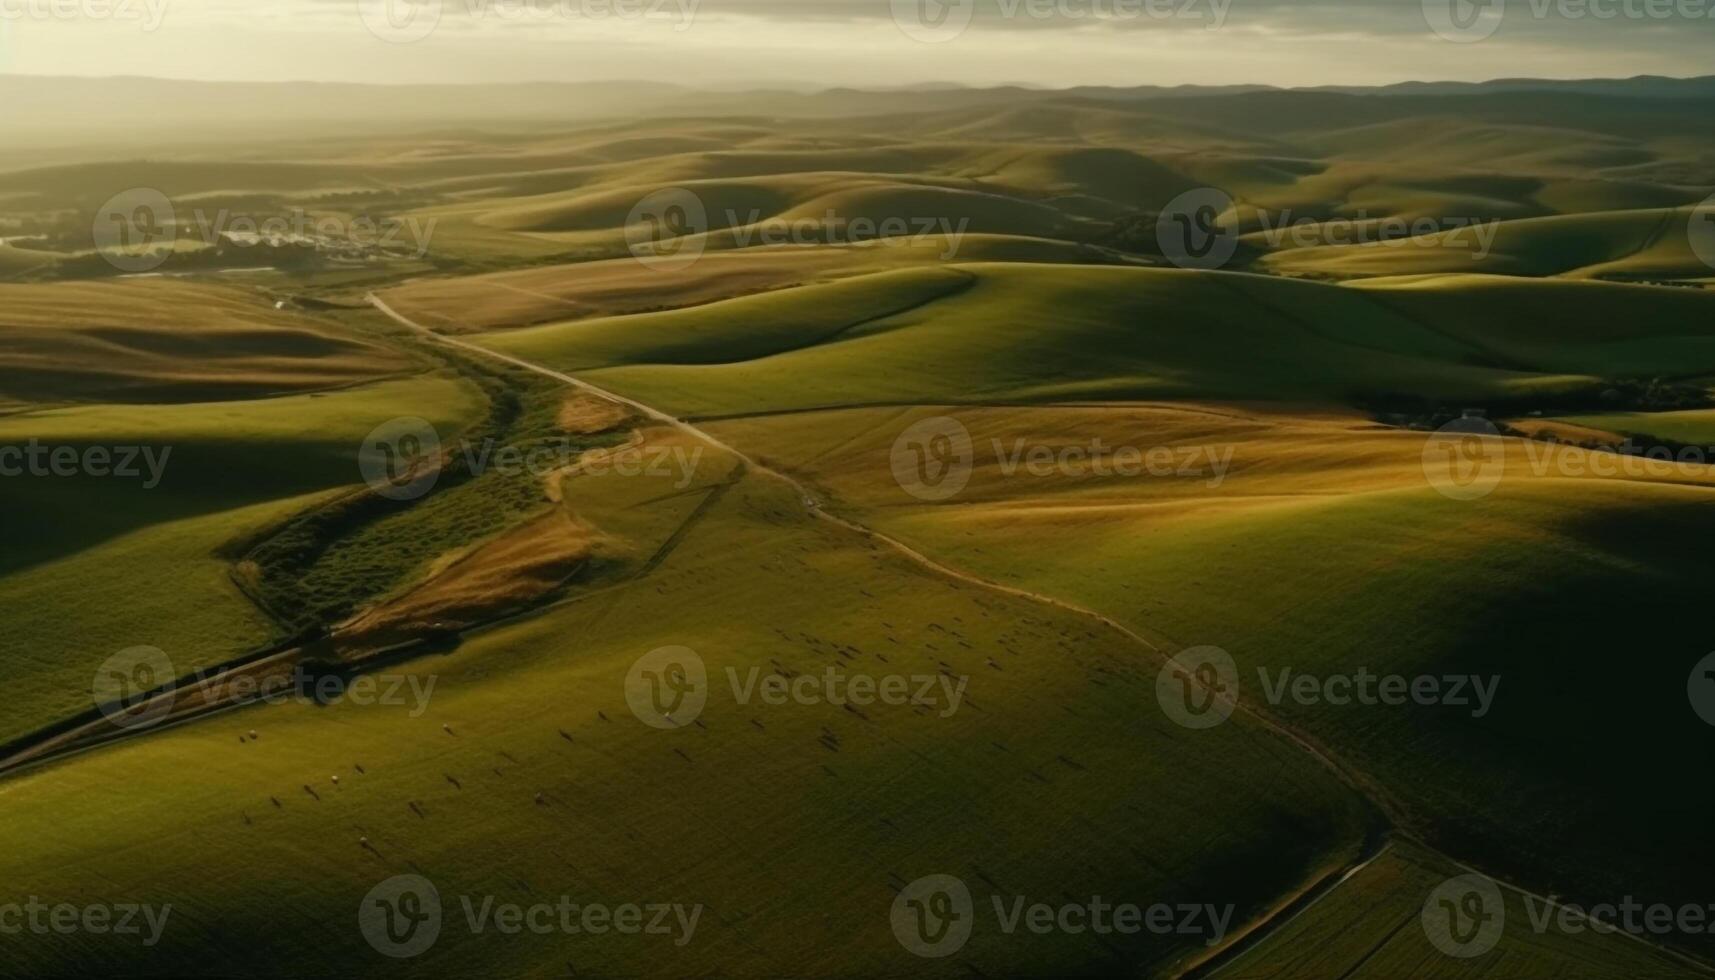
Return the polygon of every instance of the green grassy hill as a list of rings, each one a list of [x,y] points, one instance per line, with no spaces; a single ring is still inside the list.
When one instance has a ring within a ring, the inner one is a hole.
[[[326,493],[361,482],[356,455],[370,429],[396,416],[423,416],[449,436],[480,411],[481,394],[455,377],[424,377],[378,384],[333,394],[159,406],[94,406],[34,411],[0,417],[0,445],[26,445],[31,438],[48,447],[146,447],[160,463],[158,484],[141,460],[139,477],[17,477],[0,480],[0,506],[9,516],[8,546],[0,563],[0,603],[12,611],[0,647],[0,664],[11,681],[11,707],[0,727],[0,743],[87,708],[95,666],[120,650],[143,644],[167,649],[184,670],[218,664],[274,638],[277,629],[230,580],[233,545],[311,505]]]
[[[329,333],[325,327],[294,313],[270,309],[268,301],[254,292],[161,279],[123,282],[0,286],[0,395],[22,400],[144,403],[236,399],[352,385],[402,370],[409,363],[384,347]]]
[[[1212,644],[1229,651],[1239,664],[1242,697],[1373,776],[1408,826],[1487,868],[1503,868],[1543,888],[1600,895],[1642,893],[1673,902],[1696,902],[1700,880],[1684,856],[1705,853],[1704,837],[1679,757],[1647,748],[1695,739],[1699,721],[1681,707],[1687,669],[1702,655],[1699,626],[1673,616],[1699,589],[1696,567],[1715,479],[1704,466],[1671,467],[1650,479],[1593,479],[1586,452],[1510,439],[1504,477],[1493,493],[1472,503],[1439,495],[1424,476],[1424,436],[1338,415],[1320,422],[1270,411],[1192,403],[1158,408],[1123,406],[953,410],[974,442],[972,482],[952,501],[928,505],[907,496],[889,474],[889,448],[910,423],[948,412],[948,408],[884,408],[762,416],[719,423],[721,436],[807,478],[830,502],[921,550],[992,581],[1066,598],[1163,637],[1170,650]],[[1381,708],[1271,701],[1257,671],[1319,677],[1362,669],[1377,674],[1498,677],[1493,708],[1478,719],[1470,706]],[[1088,447],[1096,440],[1109,447],[1170,448],[1170,471],[1150,477],[1007,473],[1002,464],[1011,446]],[[1655,654],[1615,664],[1641,622],[1652,623]],[[1229,469],[1216,474],[1203,456],[1191,476],[1175,472],[1187,454],[1227,452]]]
[[[1407,843],[1392,848],[1335,892],[1286,925],[1279,935],[1210,975],[1225,980],[1319,980],[1328,976],[1380,979],[1404,975],[1427,978],[1459,977],[1560,978],[1567,980],[1629,980],[1636,977],[1698,977],[1706,974],[1692,965],[1656,951],[1642,943],[1619,941],[1592,933],[1536,932],[1531,917],[1559,911],[1511,890],[1500,890],[1503,927],[1491,951],[1471,960],[1451,958],[1430,944],[1420,920],[1425,899],[1441,882],[1466,872]]]
[[[1133,970],[1161,973],[1205,948],[1196,936],[1006,935],[989,922],[955,958],[922,961],[899,946],[888,919],[896,888],[928,873],[961,875],[986,908],[989,893],[1055,896],[1068,887],[1131,900],[1235,902],[1243,919],[1298,882],[1336,867],[1354,853],[1370,819],[1361,804],[1306,756],[1241,722],[1205,737],[1135,708],[1152,694],[1156,667],[1122,639],[1073,615],[950,582],[807,515],[791,493],[767,477],[747,476],[703,516],[651,578],[474,638],[458,651],[404,668],[439,680],[425,714],[383,705],[255,708],[10,779],[1,866],[48,895],[116,889],[141,901],[172,902],[181,922],[150,955],[180,972],[443,974],[448,971],[694,972],[716,960],[738,974],[856,971],[871,975]],[[663,901],[705,905],[691,944],[606,937],[473,935],[463,928],[458,894],[495,895],[502,901]],[[827,668],[969,676],[968,703],[947,717],[916,707],[737,704],[723,671],[817,672]],[[382,960],[347,923],[374,884],[401,872],[427,875],[444,895],[448,924],[432,954],[403,964]],[[638,656],[666,643],[692,646],[707,663],[713,688],[703,715],[676,732],[648,728],[627,710],[624,678]],[[49,937],[0,953],[12,972],[115,967],[130,954],[76,937]],[[276,885],[264,892],[237,876],[209,876],[209,866],[269,866]],[[280,910],[310,922],[339,923],[306,950]],[[108,841],[104,859],[81,856],[87,839]],[[828,909],[828,915],[780,915],[782,907]],[[179,775],[193,760],[200,778],[188,788]],[[827,602],[836,593],[871,611]]]
[[[1661,636],[1665,654],[1616,683],[1606,651],[1623,645],[1635,620],[1609,615],[1603,595],[1645,596],[1652,623],[1691,600],[1709,478],[1699,467],[1652,481],[1565,479],[1552,445],[1513,442],[1511,478],[1477,506],[1438,495],[1424,477],[1422,436],[1357,420],[1308,432],[1258,419],[1239,433],[1205,421],[1194,445],[1238,445],[1253,479],[1212,491],[1190,480],[1169,500],[1135,499],[1124,484],[1007,479],[997,474],[971,488],[969,505],[914,506],[888,478],[887,447],[909,421],[954,406],[1138,401],[1275,403],[1270,413],[1322,413],[1381,401],[1527,405],[1534,399],[1597,398],[1610,378],[1707,375],[1715,354],[1704,329],[1707,295],[1692,291],[1603,284],[1444,279],[1366,290],[1218,273],[973,265],[971,286],[898,315],[876,318],[873,304],[905,293],[921,273],[890,273],[768,294],[766,310],[813,310],[851,324],[833,335],[800,328],[792,345],[755,344],[754,331],[771,320],[754,297],[640,319],[594,320],[485,335],[483,344],[560,367],[681,414],[727,419],[720,432],[777,465],[804,470],[838,508],[853,508],[918,547],[987,578],[1083,602],[1181,645],[1220,644],[1249,669],[1499,673],[1510,692],[1493,718],[1279,707],[1279,715],[1374,774],[1422,830],[1459,851],[1559,886],[1561,855],[1599,851],[1572,876],[1604,888],[1642,887],[1675,900],[1693,900],[1696,888],[1672,858],[1703,847],[1668,760],[1640,765],[1639,746],[1691,738],[1695,718],[1651,707],[1682,684],[1698,642],[1692,623]],[[1080,430],[1044,408],[1025,411],[1010,436],[1070,445],[1086,437],[1153,447],[1169,436],[1146,424],[1132,435],[1097,417]],[[838,377],[844,407],[878,406],[847,424],[825,391],[807,380]],[[1570,738],[1552,724],[1566,712],[1605,719]],[[1533,650],[1580,650],[1545,673]],[[960,412],[980,438],[985,409]]]
[[[1689,207],[1570,215],[1504,221],[1493,228],[1493,246],[1485,253],[1473,231],[1369,245],[1332,245],[1290,249],[1266,256],[1261,263],[1270,271],[1284,275],[1337,278],[1477,272],[1529,277],[1562,276],[1629,279],[1681,279],[1705,277],[1710,270],[1693,252],[1685,232],[1693,212]]]
[[[1450,331],[1440,307],[1454,290],[1371,291],[1220,273],[1017,265],[958,266],[975,280],[970,287],[918,307],[923,273],[900,271],[636,318],[582,321],[489,335],[481,341],[497,349],[587,373],[592,380],[680,413],[699,416],[865,404],[1198,398],[1371,403],[1399,400],[1499,403],[1594,392],[1600,378],[1715,369],[1715,354],[1703,327],[1683,321],[1683,312],[1709,307],[1708,297],[1689,291],[1543,285],[1543,295],[1566,295],[1568,307],[1587,294],[1633,305],[1631,356],[1617,366],[1599,331],[1587,348],[1564,343],[1580,334],[1550,336],[1500,303],[1464,303],[1459,312],[1481,315]],[[723,356],[687,355],[676,337],[705,336],[718,354],[722,336],[773,321],[767,310],[794,309],[817,322],[841,321],[840,332],[798,331],[762,352],[742,344]],[[837,396],[818,382],[825,377],[841,378]],[[1591,316],[1585,329],[1603,331],[1610,324]],[[844,296],[860,296],[863,305],[852,310]],[[1660,306],[1660,319],[1635,313]]]
[[[1582,902],[1705,903],[1713,792],[1696,771],[1708,730],[1686,706],[1688,669],[1709,651],[1702,619],[1715,471],[1697,462],[1653,465],[1594,447],[1620,440],[1715,444],[1715,278],[1685,235],[1692,208],[1715,188],[1709,83],[1650,81],[1315,91],[1005,88],[743,93],[588,85],[562,111],[539,105],[550,88],[320,88],[328,118],[300,122],[304,94],[258,85],[268,132],[230,138],[236,90],[129,79],[86,117],[113,120],[145,90],[183,99],[96,146],[8,149],[0,176],[0,254],[0,449],[149,447],[160,479],[0,474],[0,672],[9,686],[0,745],[90,711],[97,665],[128,646],[160,647],[179,673],[220,665],[286,637],[318,636],[281,660],[378,680],[402,700],[237,706],[0,775],[0,900],[171,902],[171,926],[157,947],[60,932],[0,943],[0,975],[964,977],[1619,978],[1708,975],[1690,960],[1620,936],[1532,931],[1520,888]],[[420,255],[306,242],[269,252],[190,241],[156,275],[125,277],[91,248],[92,209],[119,189],[157,187],[178,210],[411,223]],[[691,937],[472,932],[463,904],[562,901],[700,906]],[[1230,907],[1224,933],[1005,930],[992,902],[1087,902]],[[1508,927],[1494,951],[1466,961],[1436,951],[1419,918],[1435,884],[1473,866],[1502,880]],[[432,951],[395,961],[365,941],[355,915],[371,888],[401,873],[432,880],[447,918]],[[358,457],[378,424],[425,418],[452,452],[429,494],[400,502],[363,489]],[[1169,268],[1155,229],[1170,199],[1201,186],[1225,190],[1244,246],[1220,272]],[[975,900],[970,942],[943,960],[909,953],[889,913],[914,880],[958,877]],[[1350,705],[1269,693],[1280,675],[1478,677],[1464,704]],[[1240,711],[1209,729],[1174,721],[1168,656],[1209,644],[1231,654]],[[672,270],[632,256],[625,227],[642,200],[673,186],[698,194],[709,224],[679,241],[694,261]],[[942,502],[906,493],[899,437],[931,418],[971,436],[968,483]],[[708,705],[652,727],[637,712],[639,658],[666,645],[696,651]],[[897,675],[938,703],[763,702],[742,686]],[[1492,252],[1433,237],[1342,247],[1342,229],[1473,219],[1496,223]],[[1425,431],[1466,410],[1487,411],[1509,434],[1488,444],[1429,439]],[[1498,465],[1493,492],[1466,501],[1436,491],[1436,465]],[[60,79],[52,94],[0,113],[33,125],[106,83]],[[568,384],[556,370],[687,420],[713,437]],[[1705,932],[1660,936],[1676,952],[1715,957]],[[211,125],[156,145],[187,105]],[[1152,472],[1079,469],[1133,450]],[[906,234],[855,242],[854,225],[891,220]],[[1045,473],[1017,466],[1033,448],[1064,454]],[[544,453],[514,467],[494,452]]]

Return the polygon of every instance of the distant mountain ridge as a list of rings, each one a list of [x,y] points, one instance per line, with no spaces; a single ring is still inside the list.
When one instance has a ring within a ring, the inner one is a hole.
[[[37,149],[123,144],[174,148],[206,138],[386,132],[419,132],[427,128],[469,126],[483,128],[632,121],[638,118],[730,116],[832,118],[898,114],[903,99],[911,112],[952,111],[1062,102],[1129,103],[1228,98],[1265,93],[1273,100],[1338,96],[1458,98],[1488,96],[1599,97],[1607,99],[1715,100],[1715,75],[1683,79],[1652,76],[1618,79],[1501,79],[1485,82],[1408,82],[1384,86],[1326,86],[1292,89],[1261,85],[1036,88],[1021,85],[979,88],[933,83],[882,89],[837,88],[809,91],[788,87],[739,91],[711,91],[654,81],[630,81],[407,85],[297,82],[213,82],[131,77],[102,78],[0,75],[0,128],[9,138],[0,151],[0,167],[14,165]]]

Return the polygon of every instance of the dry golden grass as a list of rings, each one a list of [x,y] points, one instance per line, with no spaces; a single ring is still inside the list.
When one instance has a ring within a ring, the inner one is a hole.
[[[1224,404],[1139,405],[933,409],[870,408],[737,419],[708,425],[716,434],[806,477],[845,503],[867,508],[910,508],[923,506],[895,483],[891,462],[894,441],[910,424],[939,414],[953,417],[970,433],[972,451],[969,484],[939,512],[942,518],[1040,531],[1050,526],[1120,522],[1133,529],[1186,521],[1226,521],[1348,496],[1433,491],[1427,472],[1437,465],[1428,433],[1388,427],[1342,409],[1290,409]],[[1715,471],[1704,465],[1634,460],[1546,442],[1507,437],[1492,444],[1503,488],[1559,479],[1715,486]],[[1105,473],[1080,456],[1068,467],[1045,463],[1032,472],[1022,451],[1082,451],[1099,445]],[[1121,452],[1136,450],[1144,470],[1131,476],[1114,470]]]
[[[337,631],[339,642],[345,649],[376,649],[436,630],[465,628],[525,608],[560,588],[591,556],[596,532],[572,520],[563,509],[557,509],[516,527],[462,555],[455,556],[419,586],[399,597],[360,613]]]
[[[385,301],[409,317],[433,310],[429,324],[459,333],[689,306],[823,278],[842,270],[866,271],[865,254],[844,248],[812,248],[769,248],[703,255],[692,266],[668,274],[629,258],[453,279],[415,281],[384,294]]]
[[[920,249],[831,246],[769,246],[703,254],[691,265],[669,272],[626,258],[461,278],[413,281],[383,294],[383,299],[400,312],[442,331],[461,333],[688,307],[780,288],[864,273],[919,257]]]
[[[565,397],[556,421],[561,430],[573,435],[590,435],[610,431],[631,418],[633,413],[617,403],[585,392],[574,390]]]
[[[1508,427],[1533,438],[1548,438],[1585,445],[1617,445],[1625,440],[1614,432],[1553,419],[1523,419],[1508,422]]]
[[[191,401],[252,397],[339,386],[370,380],[405,368],[409,362],[393,352],[331,333],[307,317],[273,309],[266,296],[235,288],[146,279],[122,281],[0,286],[0,388],[9,396],[40,400]]]

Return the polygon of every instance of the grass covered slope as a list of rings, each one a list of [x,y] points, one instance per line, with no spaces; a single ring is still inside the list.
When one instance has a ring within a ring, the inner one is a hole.
[[[724,365],[774,357],[829,343],[969,288],[973,277],[958,269],[921,269],[885,274],[880,281],[868,276],[808,288],[814,302],[806,303],[803,290],[785,290],[687,310],[583,321],[563,327],[557,325],[500,335],[483,336],[479,343],[508,351],[533,351],[530,337],[572,337],[576,345],[561,355],[578,359],[568,366],[579,371],[624,362]]]
[[[343,323],[275,310],[261,294],[223,286],[145,279],[109,283],[0,286],[0,349],[12,370],[2,373],[15,400],[0,418],[0,443],[9,472],[0,479],[0,506],[8,515],[6,548],[0,554],[0,603],[9,611],[0,662],[10,681],[11,706],[0,726],[1,744],[88,709],[96,666],[123,649],[146,644],[170,650],[182,672],[224,662],[277,638],[281,625],[255,606],[231,575],[251,539],[362,480],[357,456],[372,428],[401,415],[425,418],[450,437],[487,411],[485,393],[460,375]]]
[[[1715,445],[1715,411],[1704,409],[1642,413],[1608,413],[1561,417],[1558,421],[1607,433],[1645,436],[1693,446]]]
[[[1542,898],[1528,897],[1510,889],[1498,890],[1503,925],[1492,949],[1469,959],[1452,958],[1430,943],[1422,920],[1424,907],[1444,881],[1465,873],[1462,869],[1409,843],[1397,843],[1333,893],[1284,926],[1281,931],[1211,975],[1222,980],[1323,980],[1332,976],[1357,980],[1389,980],[1404,976],[1434,980],[1461,978],[1588,980],[1621,980],[1705,977],[1708,973],[1645,945],[1584,929],[1574,932],[1554,926],[1538,931],[1536,919],[1557,914]]]
[[[1400,401],[1503,405],[1598,396],[1612,378],[1706,376],[1715,360],[1706,293],[1593,283],[1444,278],[1361,289],[1219,273],[969,265],[970,287],[892,318],[843,312],[856,294],[868,314],[913,281],[896,272],[768,294],[770,310],[788,303],[857,323],[830,338],[819,328],[797,330],[788,343],[756,348],[752,300],[729,301],[643,319],[592,320],[484,336],[483,344],[569,370],[669,411],[721,420],[721,434],[772,463],[809,476],[834,509],[852,508],[920,548],[994,580],[1076,600],[1188,647],[1211,642],[1231,650],[1251,679],[1257,670],[1501,673],[1506,699],[1490,718],[1283,706],[1279,714],[1373,774],[1415,823],[1457,851],[1557,885],[1559,854],[1593,852],[1569,878],[1591,887],[1647,887],[1668,900],[1696,897],[1675,856],[1706,850],[1669,764],[1638,765],[1640,747],[1690,738],[1695,718],[1645,707],[1682,688],[1699,639],[1684,619],[1660,637],[1663,653],[1615,683],[1605,651],[1622,647],[1634,620],[1607,615],[1601,596],[1627,595],[1654,620],[1697,600],[1696,550],[1712,481],[1697,466],[1641,480],[1585,480],[1592,457],[1538,443],[1510,442],[1512,480],[1475,506],[1438,495],[1425,479],[1422,436],[1347,417],[1332,425],[1313,421],[1334,406]],[[904,496],[889,475],[888,448],[910,420],[934,413],[907,406],[1134,400],[1193,402],[1184,418],[1119,424],[1103,409],[961,410],[973,433],[1032,444],[1157,446],[1172,438],[1236,452],[1241,474],[1213,489],[1203,480],[1058,482],[996,477],[994,453],[955,504],[927,508]],[[1272,413],[1199,411],[1195,405],[1240,398],[1275,403]],[[1568,742],[1552,722],[1568,712],[1603,720]],[[895,406],[864,412],[806,411],[831,405],[829,378],[848,406]],[[1578,651],[1578,660],[1529,660],[1543,648]]]
[[[1679,977],[1681,963],[1620,937],[1533,935],[1512,891],[1503,944],[1471,962],[1441,956],[1416,922],[1428,889],[1463,863],[1570,900],[1706,902],[1713,792],[1696,769],[1708,731],[1686,707],[1687,669],[1709,650],[1702,620],[1715,474],[1706,465],[1603,476],[1617,455],[1507,438],[1500,485],[1477,501],[1435,493],[1422,428],[1465,406],[1592,444],[1620,433],[1715,444],[1715,424],[1696,394],[1715,378],[1715,323],[1709,290],[1600,281],[1707,281],[1681,220],[1711,191],[1710,101],[1636,81],[1628,97],[1476,87],[1465,94],[975,90],[665,95],[676,117],[542,123],[540,86],[425,133],[400,120],[317,139],[313,121],[226,146],[207,132],[157,160],[48,164],[1,174],[0,289],[0,447],[145,445],[165,460],[159,483],[82,477],[0,478],[0,670],[10,693],[0,744],[91,707],[91,674],[115,651],[151,643],[185,672],[321,626],[334,635],[283,660],[368,671],[403,702],[255,705],[155,730],[0,778],[0,901],[172,903],[172,925],[158,947],[83,932],[0,941],[0,976],[1182,976],[1220,953],[1199,934],[1004,930],[992,902],[1206,903],[1233,909],[1226,942],[1254,926],[1259,940],[1212,975],[1314,979]],[[138,183],[169,194],[181,220],[213,213],[408,220],[418,235],[399,250],[184,248],[159,277],[121,278],[86,242],[95,204]],[[472,933],[466,905],[675,902],[702,907],[694,937]],[[358,448],[379,422],[427,418],[456,454],[429,496],[399,503],[359,490]],[[1156,213],[1200,185],[1228,191],[1247,246],[1222,273],[1163,266]],[[1358,706],[1269,695],[1282,676],[1477,675],[1493,704]],[[393,961],[364,940],[356,916],[371,888],[398,873],[429,877],[447,918],[431,951]],[[925,960],[903,949],[888,914],[910,882],[956,875],[975,899],[975,933],[955,956]],[[1232,654],[1243,712],[1208,730],[1177,725],[1159,687],[1166,653],[1212,643]],[[1290,248],[1262,233],[1264,219],[1310,221],[1317,245],[1354,221],[1496,219],[1492,254],[1422,239],[1373,248]],[[972,437],[970,483],[939,504],[903,492],[896,441],[909,425],[951,417]],[[672,186],[695,191],[709,218],[689,267],[663,270],[629,257],[626,227],[642,200]],[[768,703],[733,686],[836,674],[962,685],[957,704]],[[635,717],[637,658],[669,644],[697,651],[709,705],[658,730]],[[452,339],[574,374],[707,428],[747,460],[680,426],[447,341]],[[853,243],[853,224],[904,219],[907,236]],[[1123,451],[1152,468],[1142,476],[1077,468]],[[547,466],[500,462],[510,449],[550,451]],[[390,309],[446,337],[424,337],[381,316]],[[1715,955],[1703,933],[1668,941]],[[763,245],[785,228],[810,244]]]
[[[1687,231],[1694,212],[1690,207],[1585,213],[1501,221],[1484,232],[1492,235],[1492,245],[1485,251],[1475,229],[1391,242],[1349,245],[1322,245],[1278,251],[1263,258],[1262,267],[1276,274],[1340,279],[1454,273],[1488,273],[1513,276],[1675,280],[1706,278],[1712,269],[1693,252]]]
[[[139,740],[9,779],[0,871],[50,896],[125,894],[138,901],[173,902],[176,921],[149,961],[170,972],[437,976],[470,971],[686,974],[718,961],[732,975],[857,972],[866,975],[1138,971],[1157,976],[1205,948],[1198,936],[1005,935],[989,913],[989,896],[1234,903],[1242,921],[1283,893],[1350,860],[1372,819],[1359,801],[1301,751],[1244,723],[1196,734],[1136,710],[1152,698],[1156,665],[1120,636],[1072,614],[948,581],[837,526],[811,519],[789,488],[753,474],[705,509],[648,578],[472,638],[459,651],[404,668],[437,680],[424,713],[390,705],[263,706]],[[520,902],[702,902],[699,931],[684,947],[661,938],[471,934],[457,896]],[[949,714],[919,706],[739,703],[725,671],[815,675],[829,667],[854,673],[969,677],[961,707]],[[931,962],[905,952],[890,929],[889,909],[903,884],[939,872],[967,880],[985,920],[959,955]],[[439,886],[448,920],[434,949],[413,961],[387,961],[363,942],[355,912],[372,886],[399,873],[421,873]],[[626,708],[625,677],[640,655],[668,644],[691,646],[709,666],[709,703],[695,722],[670,732],[647,727]],[[121,968],[136,952],[94,937],[50,936],[0,952],[7,973]],[[567,484],[573,506],[599,514],[604,486]],[[267,866],[271,888],[208,867]],[[681,509],[628,508],[628,514],[676,521]],[[315,922],[316,943],[304,946],[297,922]]]
[[[1689,381],[1709,374],[1708,364],[1715,362],[1715,331],[1708,328],[1715,298],[1701,290],[1592,282],[1541,281],[1492,276],[1457,276],[1360,283],[1355,288],[1385,308],[1429,325],[1467,345],[1493,363],[1536,370],[1596,374],[1610,378],[1660,378]]]
[[[50,252],[45,252],[8,245],[0,245],[0,282],[15,278],[31,272],[48,267],[58,260],[58,256]]]
[[[317,501],[326,492],[361,482],[356,456],[371,428],[399,415],[423,417],[450,434],[482,411],[481,393],[454,377],[426,376],[333,393],[231,402],[141,406],[79,406],[0,417],[0,445],[27,445],[31,438],[48,447],[146,447],[159,464],[157,484],[141,456],[138,478],[21,475],[0,480],[0,504],[10,516],[7,547],[0,561],[0,604],[9,610],[7,634],[0,638],[0,659],[10,679],[11,707],[0,727],[0,743],[88,707],[95,666],[124,648],[146,644],[169,650],[182,670],[219,663],[273,638],[276,628],[233,583],[230,574],[235,545]]]
[[[156,187],[178,205],[180,217],[234,212],[410,221],[426,254],[389,264],[391,274],[497,271],[522,265],[615,258],[626,253],[624,227],[637,204],[668,187],[695,192],[708,218],[700,243],[712,251],[747,247],[771,224],[806,221],[822,242],[840,242],[853,221],[895,219],[960,224],[970,233],[1061,240],[1070,246],[1112,244],[1124,229],[1147,226],[1175,195],[1199,186],[1221,187],[1243,206],[1297,219],[1503,220],[1508,244],[1482,263],[1441,249],[1295,249],[1279,259],[1293,274],[1341,278],[1430,271],[1561,272],[1629,278],[1682,278],[1684,244],[1646,244],[1630,226],[1653,212],[1687,208],[1709,195],[1712,144],[1702,133],[1704,102],[1642,88],[1632,97],[1589,98],[1570,92],[1495,92],[1440,95],[1252,92],[1184,97],[1160,90],[996,91],[715,95],[676,105],[682,115],[599,121],[572,118],[545,129],[500,132],[486,115],[480,124],[403,134],[395,126],[319,139],[306,159],[303,139],[260,138],[188,146],[184,158],[60,163],[0,173],[0,225],[31,230],[21,243],[48,242],[38,253],[0,245],[0,278],[111,274],[90,251],[88,215],[101,201],[131,186]],[[235,249],[187,265],[241,269],[254,254]],[[741,115],[710,118],[690,108],[712,104]],[[1152,234],[1126,245],[1153,256]]]
[[[983,578],[1079,602],[1183,647],[1219,645],[1238,662],[1241,700],[1287,723],[1371,777],[1408,827],[1468,860],[1592,902],[1630,894],[1673,903],[1700,901],[1700,867],[1713,858],[1700,816],[1715,800],[1703,786],[1685,782],[1682,757],[1656,747],[1692,744],[1702,727],[1684,702],[1688,671],[1706,651],[1701,625],[1675,612],[1698,600],[1702,543],[1714,530],[1715,473],[1698,464],[1628,477],[1590,475],[1591,467],[1614,456],[1510,439],[1501,480],[1491,494],[1474,501],[1443,497],[1425,478],[1425,436],[1335,414],[1310,419],[1218,405],[955,410],[974,446],[970,482],[954,499],[931,505],[907,495],[892,475],[891,446],[909,425],[947,409],[872,409],[730,420],[716,427],[721,436],[805,477],[837,508]],[[1479,717],[1472,693],[1464,706],[1365,706],[1269,695],[1282,676],[1351,675],[1361,669],[1373,674],[1496,677],[1492,706]],[[1110,455],[1121,447],[1168,451],[1167,465],[1145,475],[1005,468],[1008,456],[1035,447],[1089,449],[1098,439]],[[1640,623],[1651,630],[1647,653],[1635,645]]]
[[[1253,276],[1142,269],[975,264],[944,271],[891,272],[641,317],[590,320],[487,335],[480,342],[497,350],[586,374],[590,380],[679,414],[705,416],[864,404],[955,403],[1171,398],[1257,399],[1352,404],[1404,400],[1493,403],[1589,393],[1614,367],[1608,330],[1593,316],[1564,331],[1499,303],[1462,302],[1466,320],[1453,329],[1441,306],[1460,301],[1456,290],[1372,292]],[[1591,294],[1632,310],[1622,377],[1715,370],[1715,329],[1701,313],[1715,310],[1712,297],[1683,291],[1571,292],[1579,287],[1543,284],[1531,295],[1572,307]],[[973,276],[970,287],[930,299],[922,288],[927,276]],[[760,346],[753,337],[770,322],[786,326]]]
[[[1116,253],[1054,240],[973,234],[954,236],[942,234],[873,240],[851,245],[775,245],[702,253],[687,267],[664,270],[629,257],[471,276],[412,280],[380,294],[389,306],[441,333],[467,333],[686,308],[801,285],[817,284],[891,269],[963,261],[1037,262],[1047,264],[1097,264],[1118,261]]]
[[[408,362],[387,349],[337,334],[303,316],[271,309],[263,296],[238,289],[180,281],[142,279],[123,282],[0,286],[0,396],[31,400],[128,402],[207,401],[254,397],[359,383],[408,368]]]

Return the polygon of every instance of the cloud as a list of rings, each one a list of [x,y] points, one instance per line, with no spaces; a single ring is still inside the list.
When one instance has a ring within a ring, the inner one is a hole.
[[[1387,40],[1420,38],[1431,33],[1426,8],[1454,6],[1489,7],[1504,20],[1499,34],[1537,41],[1596,46],[1619,39],[1656,35],[1702,40],[1715,36],[1715,0],[273,0],[174,0],[176,8],[223,8],[234,17],[303,16],[331,26],[353,26],[359,2],[380,6],[391,3],[403,18],[414,8],[435,11],[443,25],[455,29],[494,24],[553,26],[556,22],[641,19],[616,11],[641,9],[665,16],[688,7],[698,23],[752,21],[781,26],[828,26],[883,23],[928,4],[969,11],[969,31],[1045,31],[1114,32],[1206,29],[1218,18],[1221,29],[1265,35]]]
[[[1688,75],[1707,72],[1715,18],[1687,13],[1715,10],[1715,0],[1503,0],[1382,0],[171,0],[164,27],[142,39],[119,24],[23,24],[14,32],[13,69],[27,74],[134,74],[208,78],[474,82],[662,77],[728,86],[753,82],[888,86],[925,82],[1074,84],[1370,84],[1406,80],[1477,80],[1508,76],[1585,77],[1653,73]],[[1498,29],[1481,43],[1453,43],[1432,33],[1428,13],[1436,4],[1474,4],[1505,12]],[[955,14],[963,28],[926,41],[901,20]],[[395,21],[433,28],[384,38],[389,9]],[[1642,16],[1650,10],[1668,10],[1669,18]],[[0,65],[8,48],[0,35]]]

